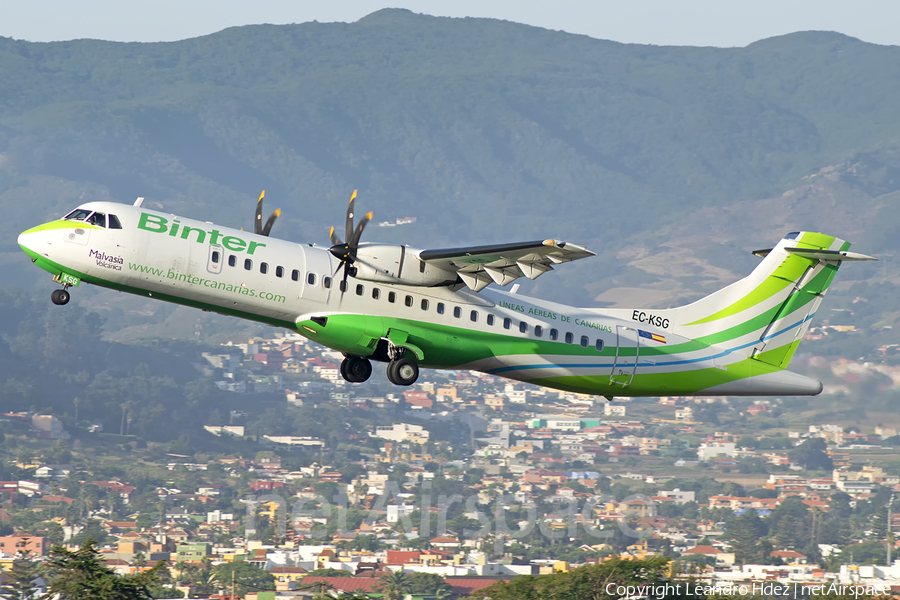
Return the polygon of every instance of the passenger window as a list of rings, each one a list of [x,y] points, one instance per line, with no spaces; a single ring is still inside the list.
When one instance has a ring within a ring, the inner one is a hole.
[[[245,271],[246,270],[252,270],[252,260],[248,258],[249,259],[245,259],[244,264]]]
[[[534,328],[534,335],[537,337],[541,337],[543,332],[543,327],[537,324]]]
[[[423,298],[420,303],[422,311],[427,311],[429,307],[429,302],[428,300]]]
[[[307,276],[307,283],[310,285],[315,285],[316,280],[316,276],[315,274],[310,272]]]
[[[477,322],[478,316],[478,312],[474,310],[473,309],[470,313],[470,320],[473,322]]]
[[[439,314],[444,314],[445,309],[445,305],[442,303],[438,303],[436,307],[436,312]]]
[[[342,293],[347,291],[347,283],[345,280],[341,280],[339,286],[339,288]]]
[[[460,318],[461,316],[461,308],[457,306],[458,307],[454,307],[453,314],[455,318]]]
[[[389,303],[394,303],[396,299],[396,293],[392,291],[388,293],[388,299]]]
[[[553,328],[552,328],[549,333],[549,338],[554,341],[558,339],[558,333],[557,329]]]
[[[580,340],[580,344],[581,346],[586,348],[589,344],[589,340],[588,336],[581,336]]]
[[[408,294],[405,298],[405,306],[410,307],[412,307],[414,302],[413,297],[409,295]]]
[[[495,321],[494,315],[490,314],[488,314],[486,318],[487,325],[492,326],[494,323],[494,319]]]
[[[220,253],[217,251],[213,251],[212,256],[212,261],[214,264],[218,264],[220,260]]]
[[[299,271],[295,269],[291,271],[291,278],[294,282],[299,281],[300,275]]]
[[[565,343],[570,344],[574,343],[574,337],[572,333],[568,331],[565,335]]]
[[[231,268],[236,266],[236,256],[231,254],[228,258],[228,264]]]
[[[323,278],[323,287],[326,289],[330,289],[332,285],[332,278],[327,276]]]
[[[284,268],[281,266],[277,266],[275,271],[276,277],[282,278],[284,274]]]
[[[595,345],[595,347],[598,352],[602,351],[604,347],[604,343],[602,339],[597,339]]]
[[[521,333],[527,333],[528,326],[526,322],[520,322],[519,329]]]
[[[380,299],[380,289],[378,288],[373,288],[372,293],[372,298],[376,300]]]
[[[94,213],[87,221],[92,224],[102,228],[106,228],[106,217],[104,213]]]
[[[510,329],[511,325],[511,319],[509,318],[505,318],[503,322],[503,328],[506,329]]]
[[[356,295],[361,296],[364,294],[364,286],[361,284],[357,284],[356,289]]]
[[[264,262],[263,262],[261,263],[260,264],[260,273],[265,274],[268,272],[268,264]]]
[[[114,215],[110,214],[108,218],[109,220],[109,229],[122,229],[119,219]]]

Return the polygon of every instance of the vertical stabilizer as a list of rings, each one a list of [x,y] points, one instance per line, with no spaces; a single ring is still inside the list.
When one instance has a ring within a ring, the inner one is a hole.
[[[713,345],[725,345],[774,367],[783,368],[787,366],[841,263],[846,260],[875,260],[866,256],[848,252],[849,243],[831,236],[810,232],[795,232],[787,235],[773,249],[754,252],[764,258],[749,276],[689,305],[667,311],[679,334]]]

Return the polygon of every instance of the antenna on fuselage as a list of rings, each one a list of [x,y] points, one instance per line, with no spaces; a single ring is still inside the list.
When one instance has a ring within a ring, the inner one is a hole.
[[[144,197],[138,197],[135,201],[133,205],[133,206],[138,207],[140,207],[142,204],[144,200]]]

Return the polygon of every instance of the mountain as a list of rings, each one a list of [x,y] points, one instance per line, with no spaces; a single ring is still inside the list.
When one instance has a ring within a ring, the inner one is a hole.
[[[757,261],[747,251],[773,244],[790,229],[819,229],[854,242],[854,249],[892,260],[898,247],[900,173],[900,48],[865,43],[837,33],[804,32],[763,40],[743,48],[664,47],[623,44],[495,20],[439,18],[388,8],[353,23],[245,26],[181,42],[144,44],[83,40],[37,44],[0,37],[0,256],[8,282],[36,275],[15,245],[15,234],[90,199],[128,201],[144,195],[149,206],[234,226],[249,226],[258,190],[266,189],[269,206],[285,209],[273,233],[291,240],[326,243],[328,225],[340,223],[350,191],[359,187],[362,208],[375,210],[376,222],[415,215],[416,225],[367,229],[368,239],[429,247],[553,237],[587,245],[601,256],[560,269],[522,288],[549,298],[581,304],[628,301],[654,306],[692,299],[746,273]],[[896,286],[899,277],[891,262],[842,268],[837,294],[853,300],[854,281]]]

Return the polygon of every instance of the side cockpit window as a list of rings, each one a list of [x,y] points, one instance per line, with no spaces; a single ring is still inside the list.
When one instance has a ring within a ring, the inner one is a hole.
[[[88,219],[89,223],[98,227],[106,228],[106,215],[103,213],[94,212]]]
[[[110,214],[108,217],[108,229],[122,229],[119,219],[114,215]]]

